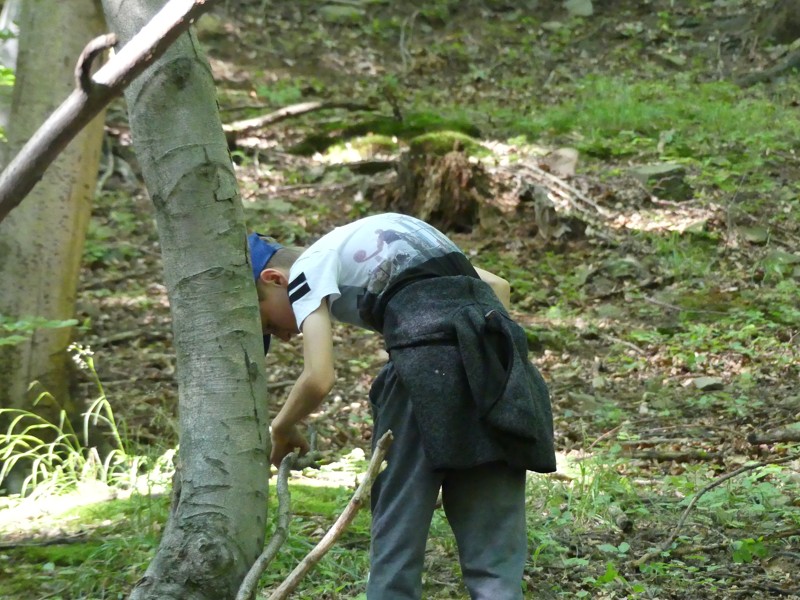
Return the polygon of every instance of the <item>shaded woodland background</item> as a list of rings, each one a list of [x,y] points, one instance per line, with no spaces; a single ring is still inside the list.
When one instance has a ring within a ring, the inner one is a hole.
[[[558,476],[532,479],[528,597],[762,598],[799,596],[800,515],[797,461],[744,472],[704,494],[681,523],[682,512],[710,480],[748,464],[784,460],[797,449],[800,400],[797,390],[800,269],[796,140],[798,136],[797,7],[795,2],[433,2],[396,5],[384,2],[310,3],[232,0],[196,25],[209,56],[250,227],[291,243],[308,244],[332,227],[362,215],[387,209],[415,213],[446,229],[478,264],[511,280],[515,315],[527,329],[532,356],[551,386],[562,467]],[[156,451],[176,445],[174,355],[152,210],[140,180],[121,101],[108,110],[100,174],[81,273],[76,340],[93,348],[99,377],[130,441]],[[29,586],[67,598],[109,598],[132,584],[153,546],[153,539],[139,540],[119,518],[136,505],[102,518],[59,554],[47,554],[29,540],[74,535],[74,524],[48,525],[49,530],[10,534],[13,548],[0,551],[0,572],[20,599]],[[321,451],[329,462],[370,443],[370,422],[366,398],[371,378],[386,358],[378,337],[343,326],[338,328],[337,386],[313,424]],[[342,543],[363,560],[325,568],[300,597],[357,598],[364,576],[365,526]],[[453,569],[454,547],[435,523],[426,588],[432,598],[464,597]],[[273,411],[300,370],[301,347],[277,343],[266,362]],[[298,533],[313,539],[325,526],[314,516],[335,510],[307,491],[299,491]],[[94,551],[113,538],[135,545],[124,568],[96,560]],[[82,371],[75,382],[76,398],[89,402],[97,395],[94,378]],[[312,482],[351,483],[335,471],[305,475]],[[307,102],[321,103],[257,122],[242,122]],[[674,535],[674,544],[641,566],[634,563]],[[85,589],[64,581],[81,569],[90,570]],[[155,509],[144,518],[155,539],[161,514]],[[280,564],[266,577],[280,580]]]

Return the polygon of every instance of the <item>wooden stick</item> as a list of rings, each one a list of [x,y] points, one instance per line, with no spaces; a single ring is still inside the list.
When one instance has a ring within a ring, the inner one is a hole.
[[[371,485],[380,472],[384,457],[393,440],[392,431],[387,431],[378,441],[366,473],[352,498],[345,509],[331,528],[320,541],[271,595],[268,600],[285,600],[295,589],[305,575],[319,562],[354,519],[358,511],[369,497]]]
[[[253,597],[260,577],[277,554],[288,536],[291,513],[291,499],[288,486],[290,471],[311,466],[313,459],[299,459],[296,452],[292,452],[282,459],[277,476],[278,515],[276,528],[266,548],[251,567],[244,579],[236,596],[236,600],[246,600]]]
[[[102,45],[110,43],[109,37],[90,42],[79,61],[78,72],[78,86],[50,116],[28,141],[0,175],[0,222],[4,219],[24,198],[41,178],[47,168],[68,144],[112,99],[119,95],[130,82],[158,59],[171,44],[190,27],[192,23],[218,0],[169,0],[153,19],[92,77],[88,77],[89,60]]]
[[[750,87],[758,83],[769,81],[784,73],[800,66],[800,48],[792,52],[777,64],[765,70],[754,72],[737,79],[735,83],[741,87],[745,88]]]
[[[100,36],[91,41],[87,44],[79,57],[75,70],[75,78],[76,88],[81,89],[90,95],[93,84],[91,77],[91,71],[94,59],[104,52],[104,51],[113,47],[117,44],[117,39],[115,34],[111,33]]]
[[[800,458],[800,452],[780,459],[766,461],[743,466],[713,481],[696,494],[684,511],[666,542],[659,548],[650,552],[645,553],[641,558],[631,562],[632,566],[638,567],[668,550],[682,528],[690,511],[704,494],[726,481],[743,473],[755,470],[766,466],[786,463]]]
[[[607,210],[600,206],[574,187],[569,184],[563,179],[553,174],[548,172],[536,165],[527,161],[521,168],[529,171],[542,180],[552,185],[546,186],[550,189],[557,192],[574,207],[580,210],[575,201],[575,199],[592,208],[600,215],[604,217],[609,217],[613,215]]]
[[[683,450],[673,451],[643,450],[632,450],[627,446],[622,454],[627,458],[641,460],[651,460],[659,462],[664,462],[707,461],[711,461],[719,459],[723,457],[723,453],[719,452],[714,452],[700,448],[692,448]]]

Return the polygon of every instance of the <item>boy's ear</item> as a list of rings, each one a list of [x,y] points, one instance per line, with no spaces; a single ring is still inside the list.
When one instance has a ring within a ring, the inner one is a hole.
[[[263,284],[275,284],[281,287],[288,287],[288,278],[281,270],[273,268],[269,268],[262,270],[259,279]]]

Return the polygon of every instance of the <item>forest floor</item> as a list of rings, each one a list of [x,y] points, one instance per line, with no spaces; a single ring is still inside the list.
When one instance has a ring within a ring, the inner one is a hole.
[[[532,553],[525,572],[526,598],[800,598],[800,465],[796,443],[757,438],[798,439],[800,355],[800,158],[794,151],[800,135],[800,84],[795,73],[749,89],[735,86],[735,79],[778,62],[792,48],[766,42],[754,27],[765,2],[595,2],[594,15],[571,15],[560,3],[438,0],[421,3],[232,0],[197,25],[217,83],[223,122],[230,123],[303,102],[350,103],[348,108],[324,108],[237,135],[233,151],[249,228],[305,246],[336,225],[395,206],[398,156],[425,133],[440,132],[433,142],[468,144],[496,194],[468,223],[434,211],[431,218],[457,224],[450,234],[477,264],[512,281],[512,314],[527,328],[533,359],[551,387],[560,468],[554,476],[530,476],[529,539]],[[177,400],[168,303],[162,282],[157,229],[130,150],[124,105],[113,105],[107,119],[108,145],[87,245],[80,294],[81,343],[92,348],[100,381],[130,442],[165,452],[177,442]],[[51,523],[44,509],[22,534],[0,517],[8,541],[0,546],[0,597],[115,598],[128,591],[153,551],[167,508],[166,496],[133,496]],[[337,325],[337,382],[330,399],[311,421],[328,468],[306,474],[293,488],[296,519],[288,550],[263,580],[267,587],[280,581],[344,506],[371,436],[367,389],[386,356],[378,336]],[[362,515],[334,553],[306,582],[297,597],[355,598],[364,590],[369,515]],[[464,598],[454,542],[437,510],[425,578],[425,598]],[[301,346],[274,342],[266,364],[274,411],[301,368]],[[680,165],[676,186],[654,187],[631,172],[653,164]],[[550,193],[546,225],[530,185]],[[80,386],[88,400],[97,396],[96,382],[88,375]],[[547,157],[572,156],[564,172]],[[742,471],[712,488],[705,487],[738,469]]]

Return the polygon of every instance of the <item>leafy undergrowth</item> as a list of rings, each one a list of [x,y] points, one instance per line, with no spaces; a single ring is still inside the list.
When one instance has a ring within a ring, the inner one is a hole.
[[[744,471],[698,497],[709,483],[746,465],[790,458],[797,444],[758,441],[759,436],[800,422],[800,307],[800,226],[797,219],[800,168],[795,149],[800,130],[797,75],[745,90],[730,83],[736,76],[776,61],[788,48],[763,44],[747,24],[764,2],[596,2],[595,16],[571,17],[556,3],[434,2],[404,4],[372,2],[354,8],[363,18],[335,22],[316,2],[230,1],[225,11],[200,20],[200,39],[207,45],[225,122],[250,117],[306,100],[360,102],[369,109],[319,111],[238,137],[234,151],[248,226],[290,243],[307,244],[335,225],[377,210],[368,191],[383,176],[358,174],[346,162],[394,158],[423,134],[454,130],[485,164],[508,164],[567,145],[580,153],[577,174],[567,182],[611,215],[552,240],[542,239],[526,213],[506,214],[501,226],[452,235],[477,264],[512,281],[514,314],[526,328],[533,358],[551,385],[560,463],[558,476],[531,476],[526,598],[739,598],[800,597],[800,481],[797,460]],[[115,157],[95,204],[79,299],[83,341],[95,350],[100,378],[131,439],[159,454],[176,443],[177,417],[168,303],[162,283],[157,233],[125,139],[125,118],[118,106],[109,115]],[[166,514],[167,499],[134,497],[67,519],[33,522],[29,535],[51,536],[53,528],[86,534],[65,544],[0,548],[3,597],[106,598],[123,596],[144,570]],[[371,426],[366,396],[373,376],[387,357],[376,335],[337,325],[337,383],[330,400],[312,420],[324,458],[333,464],[354,447],[368,449]],[[331,487],[294,485],[293,537],[262,583],[274,586],[321,535],[348,499],[350,483],[328,473],[310,475]],[[298,597],[355,598],[362,592],[367,569],[368,515],[362,515],[329,558],[309,577]],[[426,598],[466,598],[457,568],[457,549],[441,512],[436,512],[426,568]],[[632,166],[670,162],[685,168],[689,200],[653,197],[629,176]],[[301,346],[276,343],[266,362],[274,410],[300,370]],[[90,398],[96,382],[88,378],[81,387]]]

